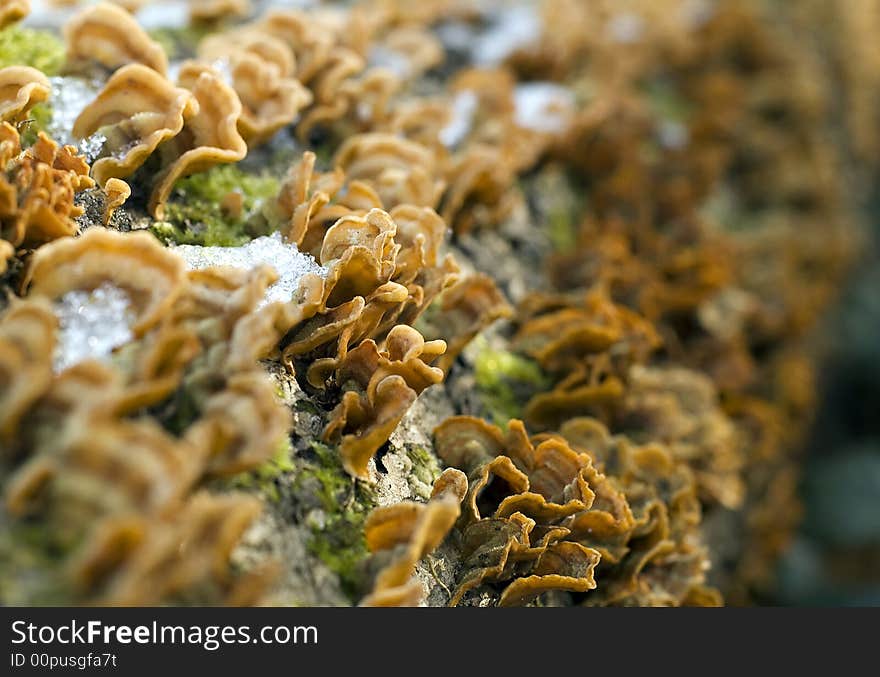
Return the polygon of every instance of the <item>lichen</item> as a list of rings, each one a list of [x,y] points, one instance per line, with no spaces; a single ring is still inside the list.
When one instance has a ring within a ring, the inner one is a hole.
[[[520,416],[524,405],[532,394],[540,392],[548,387],[549,379],[535,361],[513,352],[492,347],[485,338],[480,337],[474,342],[478,351],[475,362],[475,375],[478,392],[490,418],[500,426],[512,418]]]
[[[311,511],[306,520],[313,534],[308,544],[309,551],[319,559],[339,577],[343,590],[353,601],[361,594],[363,583],[363,563],[369,554],[364,536],[363,527],[368,513],[376,504],[374,493],[368,484],[352,479],[343,467],[338,450],[324,444],[313,442],[310,447],[314,455],[300,464],[294,487],[294,492],[304,492],[317,499],[319,507]]]
[[[161,239],[178,244],[193,244],[205,246],[239,246],[248,241],[255,233],[248,232],[249,226],[265,199],[273,196],[278,192],[279,184],[277,178],[268,175],[248,173],[233,165],[223,165],[178,181],[171,198],[165,206],[165,219],[153,224],[152,230]],[[224,198],[233,193],[240,193],[242,197],[242,207],[239,214],[231,214],[224,211],[221,205]]]
[[[27,65],[38,69],[48,76],[58,75],[65,59],[64,45],[55,34],[48,31],[32,29],[15,26],[0,31],[0,68],[15,65]]]
[[[422,498],[427,499],[430,495],[432,485],[441,473],[440,465],[436,456],[423,446],[415,445],[407,445],[406,454],[412,463],[412,467],[410,471],[409,483],[412,490]]]

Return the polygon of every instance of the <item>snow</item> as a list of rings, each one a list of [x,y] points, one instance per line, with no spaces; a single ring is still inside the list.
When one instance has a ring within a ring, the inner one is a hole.
[[[439,140],[447,147],[451,148],[456,146],[466,138],[472,127],[473,118],[478,106],[478,100],[476,94],[470,90],[464,90],[456,94],[452,106],[452,117],[448,124],[439,133]]]
[[[97,134],[79,142],[73,136],[72,131],[76,120],[84,108],[94,100],[102,86],[101,82],[77,77],[50,77],[52,114],[47,131],[48,135],[59,143],[74,145],[84,154],[89,162],[93,161],[102,148],[106,140],[103,135]]]
[[[540,15],[532,5],[513,6],[500,13],[486,31],[478,35],[472,49],[472,59],[479,66],[496,66],[518,50],[532,45],[540,39],[543,27]]]
[[[690,136],[688,128],[683,124],[679,122],[670,120],[663,120],[658,127],[658,135],[660,143],[663,147],[672,150],[680,150],[686,147],[690,140]]]
[[[169,2],[150,2],[136,12],[136,17],[141,27],[145,30],[151,30],[159,28],[184,28],[190,25],[189,8],[189,3],[179,0]]]
[[[384,68],[390,71],[395,75],[401,78],[406,79],[413,75],[413,68],[410,60],[405,53],[394,50],[381,45],[377,45],[370,50],[368,64],[369,68]]]
[[[514,93],[515,113],[515,121],[518,126],[538,132],[551,133],[559,133],[565,130],[574,108],[574,96],[569,89],[550,82],[532,82],[517,86]]]
[[[86,359],[104,359],[117,347],[130,341],[133,337],[131,330],[135,317],[128,294],[123,290],[109,283],[105,283],[91,291],[70,291],[55,303],[54,310],[59,322],[58,339],[53,361],[54,371],[58,373]]]
[[[31,5],[30,12],[25,18],[23,22],[25,26],[42,29],[51,28],[60,29],[74,15],[77,10],[75,7],[61,7],[53,6],[49,0],[31,0]]]
[[[248,270],[264,264],[271,265],[279,275],[278,281],[268,288],[266,295],[258,307],[277,301],[288,302],[298,287],[301,279],[305,274],[316,273],[323,277],[327,274],[327,269],[319,265],[311,255],[299,251],[295,245],[285,243],[278,232],[270,236],[259,237],[239,247],[226,247],[190,245],[177,245],[173,250],[182,256],[190,269],[200,269],[215,266],[226,266]]]

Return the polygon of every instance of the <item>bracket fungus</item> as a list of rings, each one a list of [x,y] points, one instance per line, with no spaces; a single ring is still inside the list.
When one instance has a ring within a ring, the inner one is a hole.
[[[524,603],[552,589],[581,594],[585,604],[619,603],[625,596],[646,605],[683,604],[692,589],[703,588],[706,565],[705,549],[697,543],[699,511],[692,475],[660,446],[640,448],[610,436],[602,426],[587,419],[574,419],[563,427],[562,435],[542,435],[529,439],[521,422],[511,420],[507,434],[477,418],[453,416],[435,430],[436,451],[444,461],[469,471],[469,486],[458,528],[465,567],[450,603],[458,604],[480,585],[501,583],[505,586],[497,600],[500,605]]]
[[[126,182],[116,178],[110,178],[104,185],[103,190],[105,194],[105,205],[103,217],[103,225],[108,225],[115,211],[124,204],[131,195],[131,188]]]
[[[60,147],[41,131],[32,147],[22,151],[20,138],[16,128],[4,121],[0,126],[0,161],[4,163],[5,171],[0,177],[0,237],[15,247],[30,247],[76,233],[78,229],[76,218],[82,215],[84,209],[75,202],[77,194],[93,186],[93,180],[88,176],[89,168],[83,157],[76,154],[76,150],[70,146]]]
[[[127,291],[138,310],[133,330],[140,335],[159,323],[180,294],[185,278],[185,268],[180,258],[164,248],[151,236],[145,233],[135,233],[122,237],[111,231],[90,228],[80,238],[61,240],[50,246],[40,248],[33,257],[26,279],[30,295],[55,299],[72,290],[81,289],[90,290],[105,282],[111,282]]]
[[[3,0],[0,3],[0,30],[19,21],[25,17],[30,13],[30,0]]]
[[[368,515],[364,528],[367,546],[373,555],[373,566],[379,568],[372,592],[361,600],[360,605],[369,607],[418,606],[424,597],[423,585],[412,576],[417,562],[436,549],[453,526],[459,514],[459,506],[467,489],[467,480],[462,472],[448,468],[434,483],[431,496],[427,503],[403,502],[375,509]]]
[[[343,466],[351,474],[362,479],[369,479],[368,462],[388,439],[420,392],[429,386],[441,382],[443,371],[430,364],[445,351],[445,341],[426,342],[417,331],[405,325],[398,325],[390,331],[386,340],[387,349],[381,352],[372,339],[365,340],[341,358],[335,366],[335,379],[345,390],[341,402],[331,413],[329,422],[324,432],[325,441],[339,440]]]
[[[103,185],[111,178],[125,179],[133,174],[156,150],[160,144],[180,134],[186,121],[199,112],[199,103],[188,90],[175,87],[162,75],[142,64],[136,63],[121,67],[113,73],[95,99],[85,107],[75,121],[72,134],[81,140],[99,134],[103,139],[102,148],[92,167],[92,174],[99,185]]]
[[[39,70],[26,66],[10,66],[0,69],[0,120],[13,123],[22,121],[36,104],[46,101],[49,97],[51,88],[48,78]]]
[[[13,27],[30,9],[28,0],[0,0],[0,491],[7,534],[0,538],[0,604],[156,604],[357,603],[372,605],[713,605],[771,599],[773,571],[799,520],[798,479],[817,404],[820,319],[835,300],[862,244],[860,190],[874,177],[879,60],[867,48],[878,24],[867,2],[786,4],[751,0],[641,0],[547,0],[538,7],[387,0],[281,9],[245,0],[199,0],[151,10],[138,0],[92,3],[33,18],[47,30]],[[267,553],[283,553],[285,567],[273,567]]]
[[[113,71],[127,64],[141,64],[164,76],[168,66],[166,54],[160,45],[151,39],[146,32],[129,12],[115,4],[100,2],[95,5],[82,9],[64,25],[64,36],[67,47],[67,62],[69,68],[78,68],[96,63],[108,70]]]
[[[295,76],[295,56],[283,41],[255,30],[239,30],[210,37],[200,43],[198,51],[199,58],[211,64],[218,63],[229,71],[229,83],[234,88],[242,103],[242,111],[238,124],[240,133],[250,147],[265,143],[280,129],[295,122],[303,109],[313,102],[312,92],[305,88]]]
[[[224,83],[221,75],[209,68],[204,68],[193,64],[181,68],[180,82],[190,90],[197,106],[196,113],[187,119],[179,133],[162,146],[163,167],[155,177],[148,208],[155,217],[161,219],[164,213],[164,206],[177,180],[219,164],[237,162],[247,154],[247,146],[237,128],[242,109],[240,100],[234,90]]]
[[[251,11],[252,7],[250,0],[188,0],[190,18],[195,22],[210,22],[245,16]]]

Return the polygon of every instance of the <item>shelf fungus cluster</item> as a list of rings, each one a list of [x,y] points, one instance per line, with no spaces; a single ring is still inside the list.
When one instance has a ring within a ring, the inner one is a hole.
[[[66,24],[20,0],[0,0],[0,602],[7,604],[247,604],[705,606],[748,603],[771,590],[774,566],[798,521],[798,458],[815,406],[816,326],[841,286],[859,245],[859,203],[850,189],[876,172],[876,104],[863,91],[880,80],[877,58],[852,59],[848,30],[866,45],[873,39],[853,8],[876,9],[874,0],[832,10],[810,1],[800,13],[768,0],[549,0],[539,3],[373,0],[294,9],[238,0],[179,3],[68,3]],[[837,96],[853,103],[842,117]]]

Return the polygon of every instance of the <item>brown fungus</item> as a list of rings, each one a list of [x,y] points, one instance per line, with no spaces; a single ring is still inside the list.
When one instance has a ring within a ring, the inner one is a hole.
[[[83,208],[75,203],[76,194],[95,185],[88,175],[88,163],[70,146],[60,147],[42,132],[38,134],[37,142],[25,151],[21,150],[18,132],[7,122],[0,125],[0,159],[5,161],[5,173],[0,174],[0,237],[15,246],[33,246],[77,233],[78,227],[75,219],[83,214]]]
[[[0,120],[7,122],[18,122],[26,118],[29,112],[36,104],[46,101],[49,97],[51,88],[48,78],[39,70],[26,66],[9,66],[0,70]]]
[[[336,363],[335,374],[336,381],[344,390],[341,403],[334,409],[324,433],[325,441],[340,441],[340,450],[345,470],[357,478],[369,479],[368,462],[388,439],[418,395],[426,388],[442,381],[443,371],[430,365],[446,349],[443,341],[426,342],[417,331],[406,325],[398,325],[388,333],[385,350],[380,350],[373,340],[365,340]]]
[[[154,237],[146,233],[121,234],[115,231],[92,228],[76,239],[64,239],[39,249],[32,259],[26,280],[30,295],[56,299],[73,290],[92,290],[107,281],[127,291],[137,311],[137,317],[131,329],[140,336],[157,324],[170,309],[181,292],[185,281],[185,267],[182,259],[162,246]]]
[[[247,154],[247,146],[237,127],[242,108],[240,100],[234,90],[224,83],[221,75],[212,69],[191,63],[181,67],[180,82],[190,90],[197,105],[197,112],[186,121],[181,132],[162,146],[163,169],[156,175],[148,206],[150,213],[160,220],[163,216],[165,204],[177,180],[219,164],[238,162]]]
[[[168,68],[167,58],[161,46],[153,41],[129,12],[116,5],[104,2],[82,9],[64,25],[64,35],[67,47],[67,61],[69,67],[78,68],[96,62],[111,72],[128,64],[141,64],[164,76]]]
[[[435,482],[431,496],[427,504],[406,501],[374,509],[367,518],[364,529],[367,546],[373,555],[373,567],[380,567],[371,593],[361,600],[360,605],[372,607],[405,606],[418,606],[424,596],[423,585],[413,576],[416,563],[438,547],[453,526],[459,514],[459,505],[467,489],[467,480],[464,474],[454,469],[446,469]]]
[[[14,23],[19,21],[25,17],[30,13],[30,0],[0,0],[0,30]]]
[[[104,185],[103,190],[105,194],[105,204],[103,218],[103,223],[105,226],[109,224],[115,211],[124,204],[131,194],[131,188],[126,182],[116,178],[110,178]]]
[[[242,111],[238,124],[240,133],[250,147],[264,143],[277,131],[295,121],[303,109],[311,103],[313,98],[311,92],[303,86],[295,76],[295,56],[283,41],[266,34],[252,29],[241,29],[207,37],[199,46],[198,55],[208,63],[222,63],[229,73],[230,83],[240,98],[242,105]]]
[[[189,0],[189,17],[194,22],[209,23],[248,15],[252,8],[251,0]]]
[[[103,185],[111,178],[123,179],[132,175],[154,152],[161,143],[173,138],[181,132],[185,122],[199,112],[199,103],[189,91],[175,87],[163,76],[144,65],[136,63],[124,66],[115,71],[93,102],[86,106],[74,122],[73,135],[81,140],[98,133],[106,138],[98,158],[93,164],[92,174],[99,185]]]

